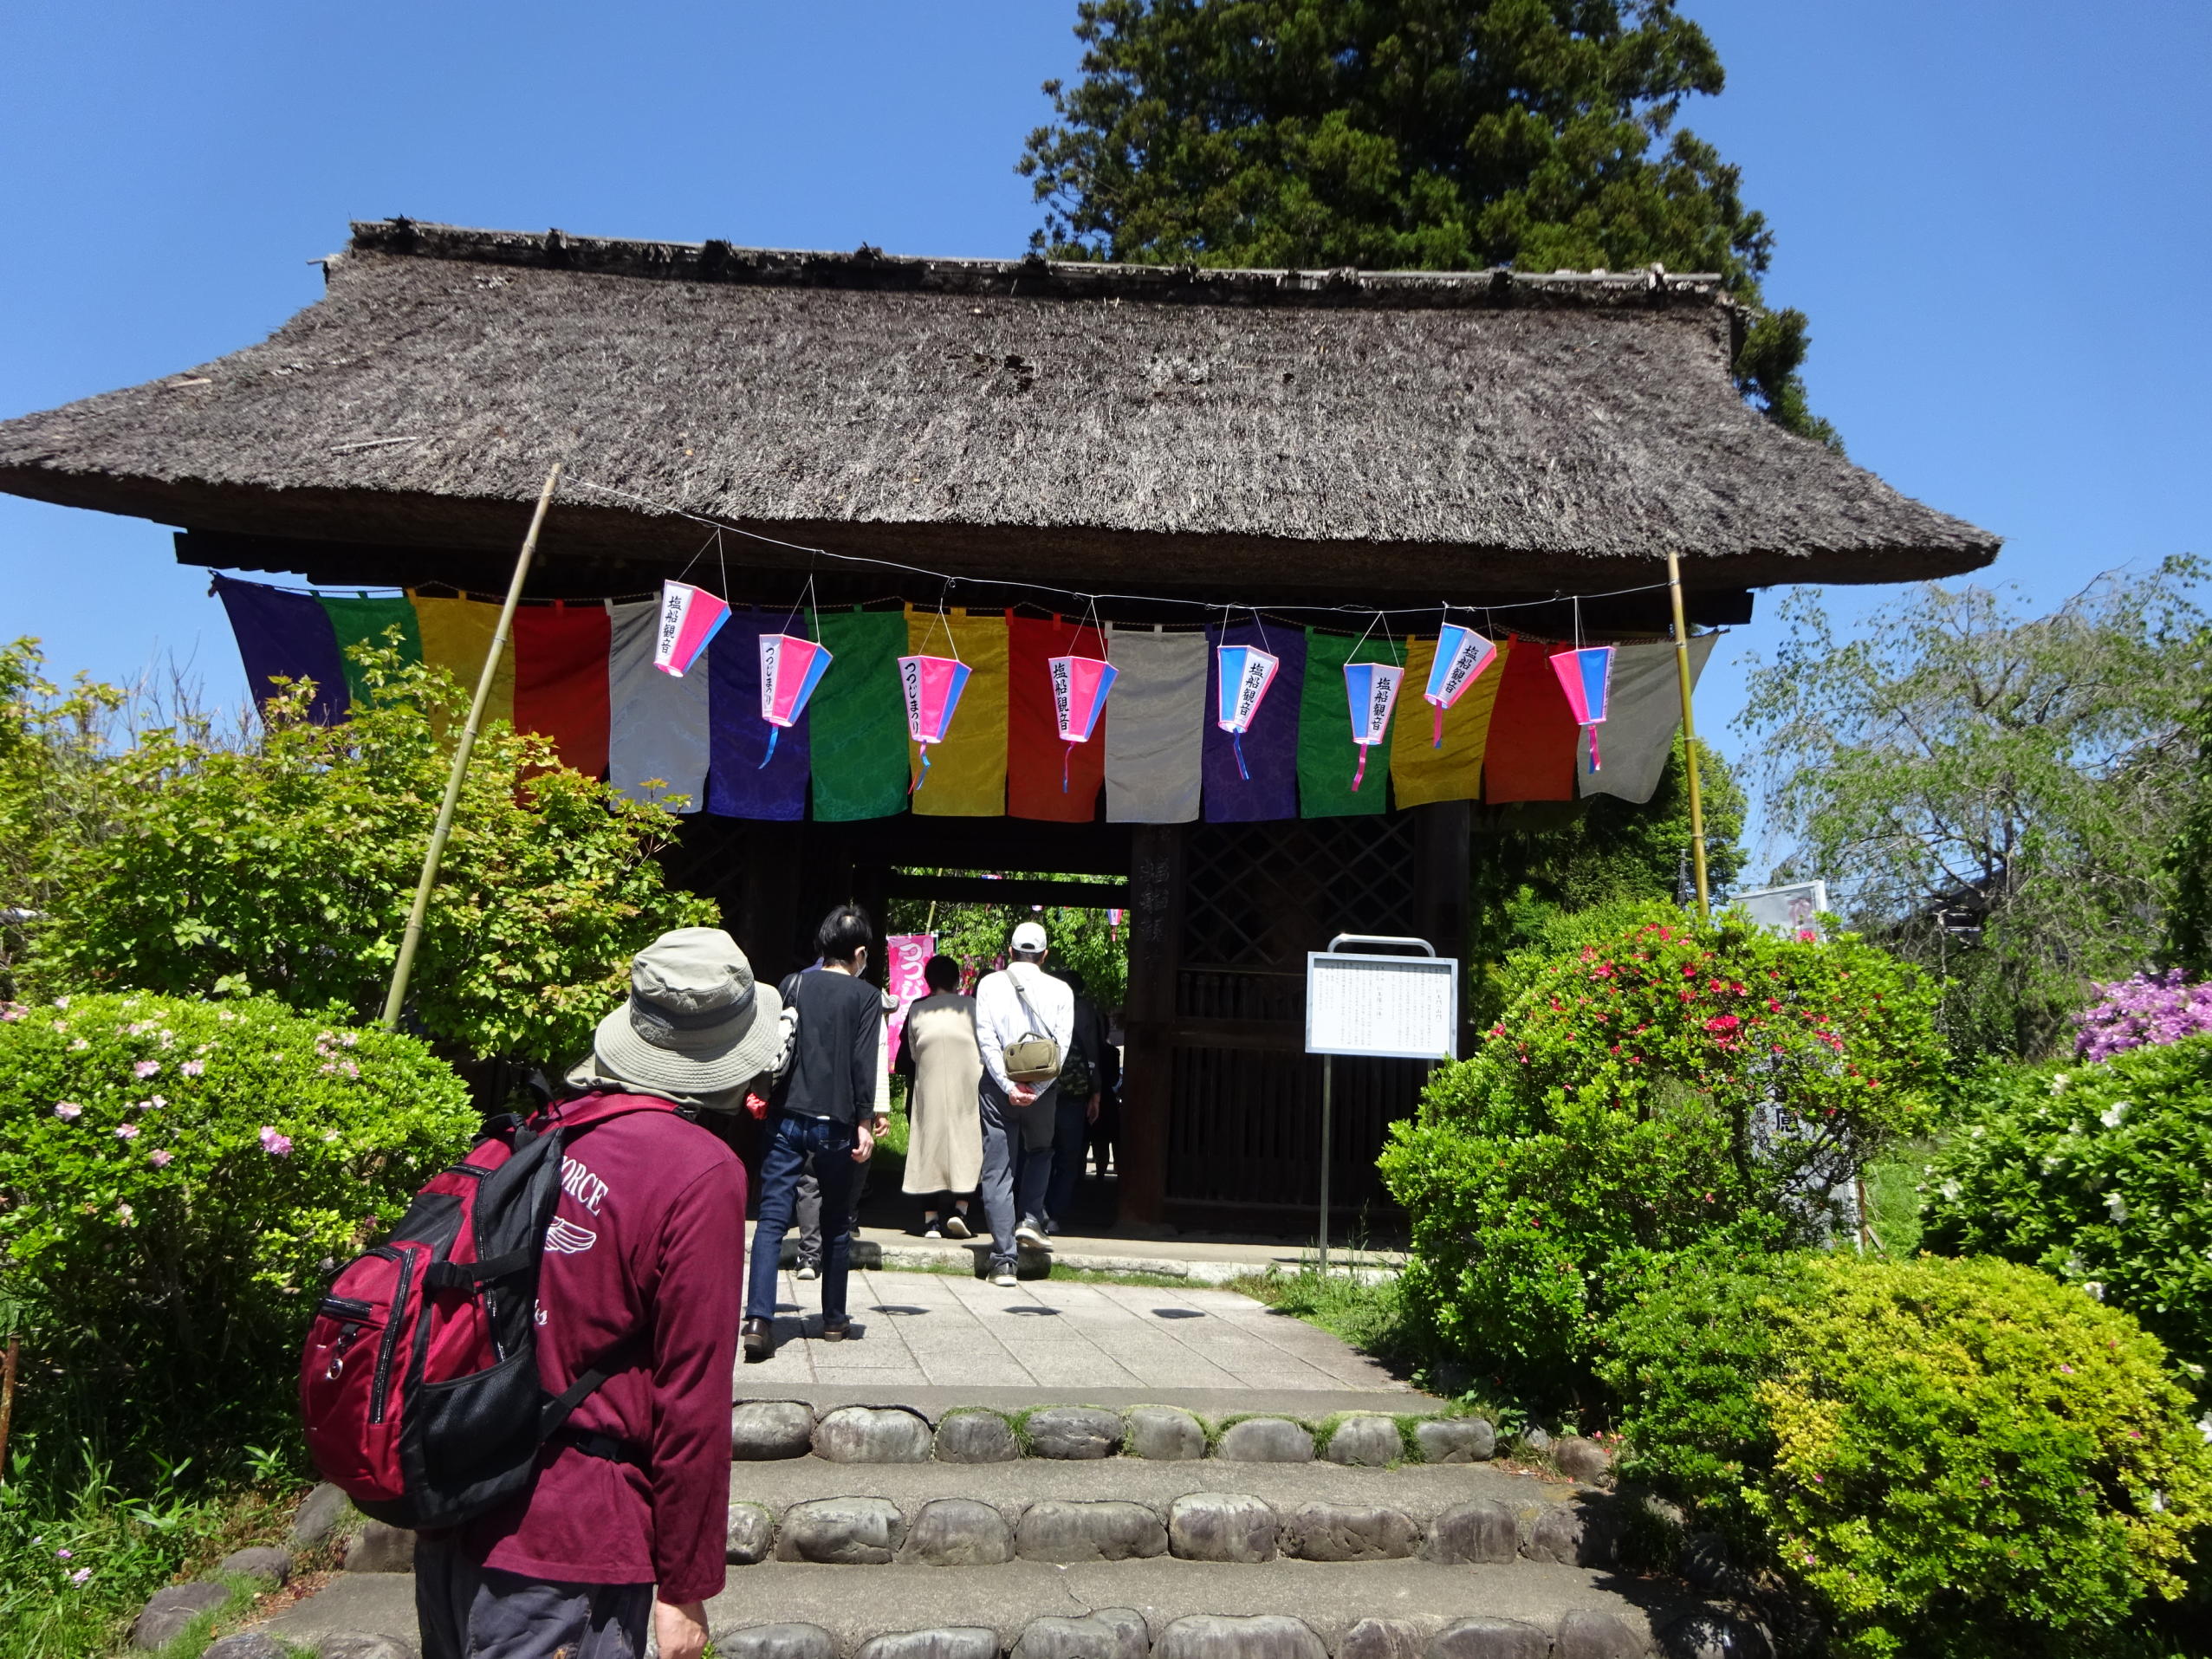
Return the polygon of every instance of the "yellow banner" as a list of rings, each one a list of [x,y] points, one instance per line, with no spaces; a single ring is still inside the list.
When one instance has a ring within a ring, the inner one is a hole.
[[[424,597],[410,590],[407,595],[415,611],[425,664],[451,672],[466,698],[472,698],[496,631],[501,606],[463,599]],[[485,722],[514,719],[515,651],[510,638],[496,672],[484,716]]]
[[[1009,633],[1004,612],[954,610],[943,613],[907,607],[908,655],[957,656],[971,671],[944,740],[931,746],[931,764],[925,780],[909,799],[918,815],[1000,816],[1005,813],[1008,749],[1009,663]],[[921,776],[919,747],[909,738],[910,777]]]
[[[1436,710],[1421,698],[1434,660],[1437,640],[1430,638],[1408,640],[1407,676],[1396,713],[1391,772],[1398,807],[1404,807],[1444,800],[1480,799],[1482,757],[1508,646],[1500,641],[1497,658],[1443,715],[1442,748],[1433,747]]]

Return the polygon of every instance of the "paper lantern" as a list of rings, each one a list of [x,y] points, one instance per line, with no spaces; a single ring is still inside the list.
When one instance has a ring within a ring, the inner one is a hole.
[[[1060,736],[1066,746],[1063,756],[1063,793],[1069,788],[1069,764],[1074,746],[1091,739],[1119,671],[1104,659],[1070,655],[1049,658],[1048,664]]]
[[[1615,647],[1608,645],[1573,649],[1553,653],[1548,659],[1579,725],[1587,733],[1592,772],[1599,771],[1600,763],[1596,728],[1605,720],[1610,671]]]
[[[1402,666],[1386,664],[1348,663],[1344,667],[1353,740],[1359,751],[1352,787],[1355,793],[1361,787],[1370,747],[1385,738],[1404,671]]]
[[[701,654],[730,613],[729,604],[707,591],[678,581],[664,581],[653,666],[672,676],[681,677]]]
[[[1424,697],[1434,709],[1432,748],[1442,748],[1444,711],[1454,705],[1497,657],[1495,644],[1474,630],[1447,622],[1442,627]]]
[[[759,638],[762,716],[769,727],[769,742],[761,768],[764,768],[773,757],[781,729],[795,725],[834,658],[833,654],[817,642],[782,633],[763,634]]]
[[[957,658],[920,655],[898,658],[911,736],[920,748],[921,769],[909,792],[918,790],[925,781],[930,764],[929,746],[944,739],[971,671],[969,665]]]
[[[1249,781],[1249,774],[1241,748],[1241,736],[1250,729],[1280,664],[1280,658],[1261,649],[1247,645],[1216,646],[1218,700],[1216,725],[1231,736],[1241,778]]]

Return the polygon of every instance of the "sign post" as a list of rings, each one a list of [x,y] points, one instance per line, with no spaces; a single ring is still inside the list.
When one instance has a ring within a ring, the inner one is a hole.
[[[1308,952],[1306,1053],[1323,1056],[1319,1230],[1320,1269],[1326,1274],[1328,1261],[1329,1196],[1333,1140],[1333,1064],[1334,1056],[1417,1059],[1433,1062],[1455,1059],[1459,1012],[1459,962],[1437,956],[1430,943],[1413,937],[1340,934],[1324,951]],[[1346,945],[1378,946],[1420,951],[1418,956],[1344,950]]]

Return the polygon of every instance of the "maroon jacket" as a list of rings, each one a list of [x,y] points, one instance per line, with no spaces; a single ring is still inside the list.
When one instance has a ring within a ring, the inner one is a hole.
[[[746,1187],[743,1166],[717,1137],[652,1097],[600,1094],[567,1103],[563,1118],[574,1124],[624,1112],[578,1138],[564,1163],[562,1194],[548,1235],[539,1293],[538,1362],[544,1389],[556,1393],[626,1334],[643,1332],[637,1364],[618,1373],[575,1410],[570,1429],[618,1436],[644,1455],[645,1468],[589,1455],[569,1445],[549,1448],[528,1497],[463,1529],[463,1547],[483,1565],[544,1581],[596,1584],[656,1583],[660,1600],[680,1604],[709,1598],[724,1587],[734,1362],[742,1303]]]

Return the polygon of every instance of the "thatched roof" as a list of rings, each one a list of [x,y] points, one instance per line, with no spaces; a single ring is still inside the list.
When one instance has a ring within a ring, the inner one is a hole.
[[[1670,547],[1703,588],[1936,577],[1986,564],[1997,538],[1913,501],[1825,449],[1790,436],[1743,405],[1729,376],[1738,314],[1710,277],[1238,272],[808,254],[468,230],[393,221],[356,225],[350,250],[328,261],[327,295],[260,344],[178,375],[0,424],[0,490],[215,532],[377,548],[435,579],[438,554],[508,553],[551,460],[570,470],[545,544],[555,566],[652,576],[698,547],[696,524],[588,484],[733,520],[774,536],[963,572],[1164,587],[1497,596],[1645,581]],[[806,554],[733,541],[731,562],[805,565]]]

